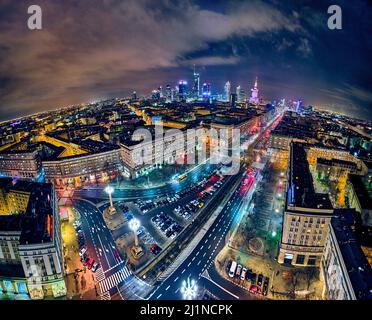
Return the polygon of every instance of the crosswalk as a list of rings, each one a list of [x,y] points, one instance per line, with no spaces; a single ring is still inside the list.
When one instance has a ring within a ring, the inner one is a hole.
[[[96,274],[95,272],[96,281],[99,282],[105,279],[105,276],[102,268],[101,266],[98,270],[97,268]]]
[[[106,292],[100,296],[100,299],[103,300],[111,300],[111,296],[110,296],[109,292]]]
[[[121,269],[115,273],[104,279],[100,281],[99,282],[100,292],[102,293],[106,293],[112,288],[121,283],[133,274],[130,271],[127,266],[126,266],[122,269]]]

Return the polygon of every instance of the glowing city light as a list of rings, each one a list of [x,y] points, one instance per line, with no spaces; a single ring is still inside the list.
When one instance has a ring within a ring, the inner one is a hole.
[[[114,192],[114,188],[113,187],[108,185],[104,190],[106,193],[110,195]]]
[[[198,288],[195,280],[190,280],[190,278],[188,278],[187,281],[183,281],[181,291],[182,295],[183,293],[183,298],[186,300],[191,300],[196,298],[197,294],[197,290]]]
[[[139,229],[140,225],[140,221],[138,219],[134,218],[135,219],[131,219],[129,222],[129,227],[132,231],[136,232]]]

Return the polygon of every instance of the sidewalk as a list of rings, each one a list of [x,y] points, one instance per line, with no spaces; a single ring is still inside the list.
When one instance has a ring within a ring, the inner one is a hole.
[[[239,264],[251,270],[257,274],[262,274],[270,279],[268,295],[265,298],[276,300],[310,299],[315,300],[321,299],[322,289],[323,285],[319,279],[319,270],[316,268],[297,268],[290,266],[279,265],[275,260],[269,260],[262,257],[240,252],[225,246],[216,258],[215,263],[215,267],[218,273],[227,280],[232,281],[228,276],[226,270],[229,261],[234,260]],[[235,281],[239,287],[245,287],[248,291],[250,282],[246,281]]]
[[[96,299],[95,289],[95,282],[94,275],[83,267],[78,252],[78,243],[75,229],[73,224],[79,217],[71,207],[67,208],[69,215],[69,221],[65,221],[61,223],[63,247],[65,270],[65,279],[67,291],[67,299]],[[81,270],[81,272],[75,273],[75,270]]]

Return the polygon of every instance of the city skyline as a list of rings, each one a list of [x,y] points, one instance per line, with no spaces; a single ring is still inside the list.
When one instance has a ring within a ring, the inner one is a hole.
[[[183,78],[192,79],[193,65],[200,72],[201,82],[211,82],[213,90],[223,91],[224,83],[229,80],[234,88],[239,84],[248,92],[254,79],[258,74],[266,99],[300,98],[308,105],[321,106],[350,115],[370,119],[369,109],[372,101],[368,79],[371,73],[366,67],[371,51],[371,43],[368,39],[370,24],[368,17],[368,5],[366,1],[357,1],[352,4],[341,1],[340,5],[343,9],[343,30],[331,30],[327,29],[328,3],[321,5],[304,3],[280,5],[270,1],[238,2],[159,2],[155,5],[149,1],[129,2],[122,4],[112,1],[105,4],[71,0],[63,11],[61,4],[42,1],[38,3],[43,10],[43,30],[31,31],[26,28],[27,6],[26,1],[4,1],[0,25],[3,31],[0,36],[2,47],[0,51],[1,90],[0,95],[1,107],[0,120],[8,120],[33,113],[86,102],[128,95],[134,90],[142,94],[146,94],[163,83],[175,82]]]
[[[261,301],[309,301],[320,302],[336,300],[372,301],[372,102],[370,58],[372,54],[371,27],[371,5],[365,0],[316,1],[238,0],[38,0],[32,4],[24,0],[0,0],[0,300],[60,301],[117,300],[141,317],[233,317],[240,320],[253,303]],[[245,311],[236,309],[237,301]]]

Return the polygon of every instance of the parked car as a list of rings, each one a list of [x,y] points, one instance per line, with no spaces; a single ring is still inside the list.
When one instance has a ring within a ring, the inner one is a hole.
[[[245,266],[242,270],[241,275],[241,280],[245,280],[246,278],[247,267],[246,269]]]
[[[98,270],[99,265],[100,264],[94,261],[93,266],[92,264],[91,270],[92,272],[96,272],[97,268]]]
[[[261,274],[259,274],[257,280],[257,285],[260,286],[262,285],[263,279],[263,275]]]
[[[238,277],[239,277],[241,273],[242,267],[240,264],[237,266],[236,275]]]
[[[267,277],[265,277],[263,285],[262,294],[266,296],[268,292],[269,280],[269,278]]]

